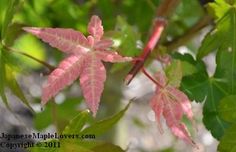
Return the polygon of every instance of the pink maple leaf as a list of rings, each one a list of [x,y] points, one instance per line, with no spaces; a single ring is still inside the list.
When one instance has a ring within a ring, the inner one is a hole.
[[[106,79],[106,71],[102,61],[107,62],[124,62],[133,60],[131,57],[122,57],[116,52],[109,50],[113,43],[112,40],[102,38],[104,33],[103,29],[102,22],[99,17],[94,15],[91,19],[88,25],[88,31],[90,35],[87,38],[81,33],[72,29],[54,28],[47,28],[25,27],[23,29],[28,32],[36,36],[44,41],[48,43],[53,47],[57,48],[69,56],[61,62],[57,68],[49,75],[47,83],[43,88],[42,99],[42,104],[45,104],[60,91],[67,86],[71,84],[80,76],[80,83],[84,97],[88,106],[95,117],[99,104],[101,95],[103,91],[104,87],[104,83]]]
[[[159,131],[163,134],[163,129],[160,120],[162,115],[165,118],[167,125],[175,136],[196,147],[196,145],[189,135],[187,128],[181,121],[183,115],[186,115],[188,119],[192,121],[193,123],[193,114],[191,108],[191,104],[187,96],[182,92],[176,88],[168,84],[167,85],[167,80],[166,76],[162,73],[161,72],[157,72],[156,77],[157,80],[162,87],[161,88],[157,86],[156,89],[155,94],[151,99],[150,104],[152,108],[155,113],[156,120],[158,124]]]

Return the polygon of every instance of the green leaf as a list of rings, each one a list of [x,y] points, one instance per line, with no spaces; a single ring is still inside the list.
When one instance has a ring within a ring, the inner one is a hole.
[[[95,147],[91,150],[93,150],[93,152],[126,152],[118,146],[115,145],[110,143],[106,143]]]
[[[196,63],[194,64],[198,67],[197,70],[198,72],[191,75],[190,75],[183,77],[181,84],[181,90],[183,90],[188,96],[191,100],[195,100],[197,102],[203,102],[204,100],[203,115],[203,120],[204,124],[208,130],[210,130],[212,134],[216,139],[220,139],[220,138],[224,133],[225,129],[227,128],[229,124],[227,123],[220,117],[219,112],[219,103],[221,99],[230,94],[230,92],[228,92],[227,82],[216,74],[215,73],[214,77],[209,77],[201,61],[194,61],[190,59],[192,58],[188,58],[184,59],[190,63]]]
[[[197,68],[193,65],[185,61],[181,61],[182,73],[183,76],[187,76],[197,72]]]
[[[127,23],[125,19],[120,16],[118,16],[117,19],[117,23],[115,29],[116,32],[113,36],[114,41],[119,44],[119,50],[118,50],[122,55],[129,56],[133,56],[138,55],[141,51],[141,49],[138,49],[137,46],[137,41],[141,39],[139,32],[138,34],[137,28],[135,31],[134,27],[133,27]]]
[[[6,36],[5,41],[4,41],[7,46],[11,46],[13,45],[15,40],[19,37],[19,35],[23,33],[22,27],[24,26],[23,24],[15,23],[11,24],[10,24],[6,33]]]
[[[209,85],[201,86],[203,92],[209,90],[207,94],[206,99],[204,106],[203,112],[204,118],[203,116],[203,121],[206,127],[210,130],[212,134],[215,138],[219,139],[223,136],[225,131],[230,124],[225,122],[233,118],[229,118],[222,117],[222,110],[220,105],[224,105],[229,102],[227,96],[231,95],[236,93],[236,82],[235,84],[236,76],[236,60],[235,62],[236,54],[236,8],[231,7],[218,21],[215,29],[207,36],[202,45],[199,51],[198,58],[202,58],[210,52],[217,49],[216,59],[217,67],[214,76],[206,81],[203,80],[198,83],[204,82],[208,82]],[[203,89],[207,88],[207,90],[203,90]]]
[[[219,50],[216,56],[216,60],[217,66],[215,74],[216,77],[221,79],[224,81],[226,81],[228,88],[228,92],[231,94],[236,94],[236,49],[236,8],[232,8],[227,14],[225,17],[229,18],[228,21],[229,26],[227,30],[224,32],[228,35],[222,35],[223,39],[224,38],[220,44]]]
[[[227,49],[225,50],[225,46],[227,46],[229,47],[235,43],[236,43],[233,38],[235,35],[234,33],[236,24],[235,21],[235,8],[230,8],[226,13],[216,24],[216,27],[209,33],[207,35],[203,41],[201,46],[199,49],[197,56],[198,60],[202,58],[211,52],[214,51],[218,50],[218,52],[220,51],[227,51]]]
[[[198,51],[197,58],[200,59],[212,52],[216,50],[219,46],[220,45],[219,43],[221,39],[220,34],[221,33],[219,33],[215,30],[213,30],[213,31],[207,34],[202,42],[201,46]]]
[[[5,15],[3,20],[2,31],[1,35],[2,39],[5,39],[6,34],[8,27],[12,21],[13,17],[17,7],[16,8],[17,4],[18,6],[19,0],[9,0],[8,2],[8,6],[6,10]]]
[[[1,68],[0,77],[0,94],[2,98],[2,99],[9,110],[10,110],[10,108],[8,104],[7,98],[5,94],[5,88],[8,87],[12,92],[15,95],[29,108],[30,108],[33,113],[34,111],[25,97],[24,94],[21,89],[15,78],[15,77],[14,73],[12,69],[8,64],[8,59],[10,55],[7,51],[6,53],[5,50],[1,51],[0,49],[0,70]]]
[[[215,0],[215,2],[210,3],[207,5],[207,9],[209,13],[213,15],[216,19],[218,19],[224,16],[225,13],[229,10],[231,6],[224,0]]]
[[[21,89],[15,78],[13,70],[8,66],[6,64],[6,81],[7,85],[15,96],[17,96],[23,103],[24,104],[29,108],[30,108],[32,112],[34,111],[30,105],[28,101],[24,95],[24,94]]]
[[[208,90],[206,96],[207,94],[203,109],[203,122],[207,129],[211,131],[212,136],[219,140],[224,134],[225,130],[228,128],[229,124],[227,123],[220,117],[219,112],[219,103],[222,98],[226,95],[227,95],[227,92],[225,92],[225,89],[217,79],[211,78],[210,78],[208,82],[209,82],[208,86],[204,86],[209,88],[206,89]]]
[[[212,78],[208,78],[208,76],[202,73],[197,73],[190,76],[184,77],[181,84],[181,88],[188,96],[191,100],[194,100],[198,102],[202,102],[205,101],[203,109],[203,120],[204,124],[208,130],[210,130],[212,134],[216,139],[220,139],[228,125],[219,115],[219,110],[218,106],[220,101],[224,96],[228,95],[227,88],[225,87],[225,83],[218,79],[213,77]]]
[[[218,53],[216,57],[217,68],[216,69],[215,76],[225,82],[227,86],[227,89],[225,90],[231,94],[236,94],[236,60],[235,62],[236,54],[236,34],[235,35],[235,46],[233,46],[234,50],[230,52],[226,51]],[[235,29],[235,34],[236,32],[236,30]]]
[[[212,51],[217,50],[216,60],[217,66],[215,73],[213,77],[209,78],[205,71],[199,71],[199,73],[194,74],[190,76],[184,77],[182,81],[182,88],[188,95],[192,100],[201,101],[205,100],[203,111],[203,120],[204,124],[208,130],[210,130],[212,134],[216,139],[220,139],[224,134],[226,130],[230,124],[223,119],[220,114],[221,109],[219,105],[221,100],[225,101],[224,98],[231,94],[235,94],[236,90],[236,82],[235,84],[236,76],[236,64],[235,60],[236,54],[236,28],[235,30],[236,22],[236,13],[235,8],[231,8],[217,23],[216,28],[207,36],[203,42],[198,54],[198,59],[203,57]]]
[[[28,152],[46,152],[44,151],[49,152],[58,152],[59,150],[55,148],[43,147],[33,147],[26,149],[30,151]]]
[[[236,121],[236,95],[229,95],[231,96],[227,96],[223,98],[220,102],[219,107],[219,111],[220,115],[224,120],[228,122],[235,123]]]
[[[197,72],[195,72],[191,75],[184,76],[182,79],[181,86],[180,90],[184,91],[191,100],[195,100],[197,102],[204,102],[203,111],[203,120],[204,124],[208,130],[210,130],[212,134],[216,139],[220,139],[223,135],[229,124],[222,119],[219,114],[219,101],[230,94],[226,80],[217,73],[221,73],[220,72],[216,72],[213,77],[209,77],[206,71],[206,68],[203,62],[199,60],[195,60],[189,55],[185,55],[175,54],[174,57],[186,62],[190,63],[191,65],[195,65]]]
[[[222,137],[218,146],[218,151],[221,152],[235,152],[236,150],[236,126],[235,124],[233,125],[228,129],[226,131],[223,137]]]
[[[57,110],[58,118],[59,124],[58,122],[60,129],[64,129],[64,128],[69,122],[78,112],[76,109],[76,107],[81,101],[81,99],[75,98],[68,98],[61,104],[56,106]],[[36,114],[35,116],[34,123],[36,129],[41,130],[45,128],[51,124],[52,122],[51,111],[52,113],[52,106],[53,105],[49,104],[45,107],[45,110],[41,112]]]
[[[209,85],[208,76],[206,74],[200,73],[196,73],[194,74],[189,76],[183,77],[181,84],[181,90],[183,90],[188,96],[191,100],[195,100],[197,102],[203,102],[205,99],[207,95],[207,92],[209,92]]]
[[[70,143],[74,145],[78,145],[87,149],[91,149],[97,146],[105,144],[106,142],[98,140],[84,140],[70,139],[63,139],[61,140],[63,145],[63,143]]]
[[[217,17],[222,17],[217,21],[215,29],[207,35],[203,42],[198,54],[198,59],[203,57],[212,51],[217,50],[216,59],[216,63],[217,65],[215,73],[213,77],[202,81],[198,81],[200,84],[204,82],[208,82],[208,85],[200,87],[203,92],[209,90],[209,93],[207,93],[206,100],[204,105],[203,114],[204,116],[203,121],[206,126],[211,132],[213,136],[219,139],[223,136],[225,131],[230,124],[225,121],[233,122],[234,117],[231,112],[230,115],[227,110],[228,106],[233,107],[234,103],[231,101],[233,97],[228,95],[236,94],[236,59],[235,61],[236,55],[236,8],[227,4],[222,4],[223,6],[217,6],[221,3],[225,2],[218,0],[214,5],[212,2],[213,8],[218,13]],[[190,87],[191,82],[188,82],[188,87]],[[220,10],[219,7],[223,7],[224,10]],[[197,88],[200,85],[196,83]],[[196,89],[199,91],[201,89]],[[226,7],[224,6],[229,5]],[[228,104],[231,103],[231,105]]]
[[[108,129],[112,128],[123,116],[127,110],[130,104],[130,102],[125,108],[118,113],[111,117],[100,121],[95,123],[90,126],[86,128],[81,131],[81,134],[92,134],[96,136],[100,135],[107,131],[108,131]]]
[[[171,15],[171,19],[170,19],[165,33],[167,33],[166,35],[176,38],[182,35],[183,34],[190,28],[204,15],[205,15],[205,11],[201,5],[200,6],[199,0],[190,0],[192,1],[186,0],[181,0],[180,3],[173,14]],[[193,10],[195,11],[192,11]]]
[[[173,60],[171,64],[168,66],[167,67],[165,70],[168,80],[168,83],[173,86],[175,87],[179,87],[181,82],[182,76],[182,68],[181,61],[179,60]]]
[[[5,85],[6,79],[5,72],[6,74],[5,63],[5,58],[4,51],[2,50],[0,50],[0,71],[1,69],[0,74],[0,94],[1,98],[3,101],[5,105],[8,109],[10,109],[7,99],[6,95],[5,94]]]
[[[62,142],[61,147],[59,150],[59,152],[93,152],[93,151],[83,147],[73,142]]]
[[[66,126],[63,132],[63,134],[78,134],[81,130],[85,124],[87,119],[88,119],[88,117],[89,111],[87,110],[82,112],[81,112],[74,118],[70,121],[69,125]]]
[[[141,49],[137,47],[137,43],[139,40],[141,44],[140,38],[141,40],[141,36],[137,30],[133,26],[129,25],[123,17],[119,16],[117,18],[116,28],[115,26],[115,31],[111,32],[110,31],[110,36],[111,36],[114,42],[114,46],[121,55],[128,56],[136,56],[140,54],[141,50]],[[124,68],[127,64],[114,64],[111,70],[113,72],[119,71],[120,70]]]
[[[177,53],[176,52],[171,56],[175,59],[181,60],[181,64],[183,69],[183,76],[185,76],[189,75],[199,72],[207,73],[205,72],[206,68],[206,67],[203,61],[199,60],[195,60],[192,55],[185,53],[187,54],[183,54]]]

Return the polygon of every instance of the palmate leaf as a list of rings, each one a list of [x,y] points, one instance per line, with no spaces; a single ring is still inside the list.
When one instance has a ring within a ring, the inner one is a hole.
[[[224,8],[228,10],[219,12],[215,29],[206,36],[199,51],[198,55],[198,59],[200,59],[209,53],[217,50],[216,58],[216,62],[217,66],[214,75],[210,78],[204,70],[199,70],[199,72],[190,76],[184,77],[182,83],[182,88],[189,96],[191,98],[197,101],[205,101],[203,109],[203,121],[207,129],[211,131],[212,135],[217,139],[220,139],[224,134],[226,129],[229,127],[230,123],[226,123],[227,118],[222,117],[222,110],[220,105],[223,105],[222,101],[226,102],[225,97],[236,93],[236,86],[235,82],[236,78],[236,64],[235,60],[236,50],[236,12],[235,7],[228,5],[230,4],[224,4],[230,6]],[[218,0],[212,9],[216,9],[219,1]]]
[[[45,86],[43,90],[42,103],[45,104],[46,104],[47,101],[58,93],[58,91],[59,91],[65,87],[65,85],[69,85],[75,81],[80,74],[81,72],[81,64],[83,61],[80,57],[76,56],[70,56],[62,61],[56,69],[49,75],[48,79],[48,83],[46,87]]]
[[[159,72],[155,75],[157,80],[162,86],[163,87],[157,86],[156,89],[155,94],[151,99],[150,103],[153,110],[155,112],[156,120],[158,124],[160,132],[164,132],[163,131],[160,119],[162,115],[165,118],[167,125],[171,130],[174,135],[179,138],[192,145],[192,146],[196,146],[194,142],[191,138],[187,130],[187,127],[181,121],[183,115],[186,115],[189,120],[193,121],[193,114],[191,109],[191,105],[190,101],[186,95],[182,92],[175,87],[177,86],[171,86],[173,85],[167,83],[168,81],[166,77],[163,73]]]
[[[112,41],[107,39],[102,39],[103,35],[103,29],[102,22],[98,16],[92,16],[88,26],[88,31],[90,35],[86,38],[81,32],[75,31],[71,29],[51,28],[42,28],[28,27],[24,28],[24,30],[34,35],[53,46],[70,55],[71,56],[67,58],[60,63],[57,69],[54,70],[49,76],[47,84],[43,87],[42,104],[46,104],[48,100],[57,94],[61,90],[72,83],[79,77],[82,90],[84,96],[87,104],[89,108],[93,113],[95,117],[99,104],[101,95],[103,91],[104,87],[104,83],[106,79],[106,71],[102,61],[107,62],[124,62],[133,60],[129,57],[123,57],[108,49],[112,45]]]
[[[227,91],[227,87],[226,83],[222,79],[214,77],[209,77],[206,71],[206,68],[202,61],[198,60],[196,61],[189,55],[180,56],[176,53],[174,57],[186,62],[196,67],[195,72],[190,75],[187,75],[183,77],[181,84],[181,90],[186,93],[191,100],[195,100],[197,102],[204,102],[203,113],[203,121],[207,129],[210,130],[213,136],[218,139],[223,135],[229,124],[223,120],[219,114],[219,106],[218,106],[221,99],[225,96],[229,94]]]
[[[207,129],[211,131],[212,135],[217,139],[219,139],[223,135],[225,130],[227,129],[228,125],[220,116],[219,114],[219,110],[220,110],[218,106],[220,101],[224,96],[228,95],[227,88],[224,82],[223,82],[219,79],[213,77],[209,78],[206,72],[207,71],[200,71],[197,73],[193,74],[189,76],[183,77],[181,85],[181,90],[183,90],[188,96],[191,100],[195,100],[197,102],[206,102],[204,103],[203,112],[203,121]]]
[[[195,61],[185,57],[185,58],[180,59],[186,61],[193,65],[196,65],[197,69],[197,72],[190,75],[183,77],[181,84],[181,90],[183,90],[188,96],[191,100],[195,100],[197,102],[204,102],[203,113],[203,121],[207,129],[210,130],[213,136],[218,139],[223,135],[229,124],[223,120],[219,114],[220,109],[219,107],[219,103],[221,99],[225,96],[229,94],[229,92],[227,92],[228,88],[226,83],[227,82],[222,79],[214,77],[209,77],[205,69],[205,67],[202,63],[202,61]]]

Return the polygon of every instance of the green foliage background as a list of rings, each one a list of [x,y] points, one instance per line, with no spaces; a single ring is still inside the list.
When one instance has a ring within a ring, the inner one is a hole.
[[[203,122],[205,126],[220,143],[218,147],[218,151],[228,151],[234,149],[235,137],[231,135],[235,130],[236,72],[236,0],[217,0],[205,6],[201,6],[198,0],[182,0],[174,12],[168,19],[168,26],[163,35],[160,47],[155,49],[153,54],[146,66],[149,66],[151,62],[156,59],[152,57],[157,53],[166,54],[170,54],[174,59],[170,67],[167,68],[166,72],[172,82],[178,86],[187,94],[190,99],[203,104]],[[151,26],[160,2],[159,0],[91,0],[87,1],[79,0],[41,0],[37,1],[27,0],[0,0],[0,15],[1,19],[0,26],[1,31],[0,58],[0,95],[7,108],[11,110],[6,94],[8,89],[29,108],[33,111],[30,105],[41,102],[39,98],[35,97],[32,101],[28,101],[23,92],[18,82],[21,78],[32,73],[39,73],[47,71],[43,65],[22,54],[26,53],[44,62],[50,61],[56,65],[63,57],[62,53],[50,47],[34,37],[23,32],[22,26],[50,27],[73,28],[87,34],[87,24],[91,15],[96,14],[102,18],[106,36],[112,38],[115,43],[114,47],[120,54],[134,57],[139,55],[142,51],[141,47],[144,45],[148,38]],[[54,120],[49,116],[56,106],[57,111],[57,126],[58,132],[75,133],[79,133],[85,124],[90,124],[90,126],[82,130],[82,132],[90,133],[95,132],[96,135],[104,134],[100,139],[113,139],[114,132],[103,133],[113,126],[124,114],[128,107],[120,111],[120,100],[122,97],[122,87],[123,79],[132,65],[127,63],[114,65],[108,64],[106,65],[109,70],[108,78],[102,99],[102,105],[99,111],[97,119],[93,119],[88,112],[77,108],[82,103],[83,97],[66,97],[65,101],[59,105],[52,103],[46,106],[43,112],[35,113],[34,125],[36,129],[42,130],[52,124]],[[205,36],[200,47],[187,39],[180,46],[184,45],[191,50],[190,54],[173,53],[178,49],[178,45],[174,48],[169,46],[178,41],[173,40],[180,39],[205,16],[210,16],[211,31]],[[124,151],[119,147],[103,141],[93,141],[86,143],[79,141],[67,142],[69,141],[62,141],[63,147],[62,151],[77,149],[90,152],[109,151]],[[213,75],[209,76],[205,64],[201,59],[213,51],[216,55],[216,69]],[[119,113],[110,118],[106,118],[101,121],[96,120],[111,115],[119,111]],[[71,88],[67,88],[64,92],[68,93]],[[41,151],[42,149],[35,149],[30,151]]]

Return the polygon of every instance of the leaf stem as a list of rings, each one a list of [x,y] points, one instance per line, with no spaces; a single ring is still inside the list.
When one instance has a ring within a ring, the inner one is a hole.
[[[142,68],[142,71],[144,74],[146,76],[159,87],[161,88],[165,87],[163,86],[150,75],[145,69],[146,68]]]
[[[52,71],[56,68],[55,67],[46,62],[36,58],[31,55],[21,51],[18,51],[5,45],[3,45],[6,49],[13,53],[17,53],[21,55],[25,56],[41,64],[46,67],[51,71]]]

